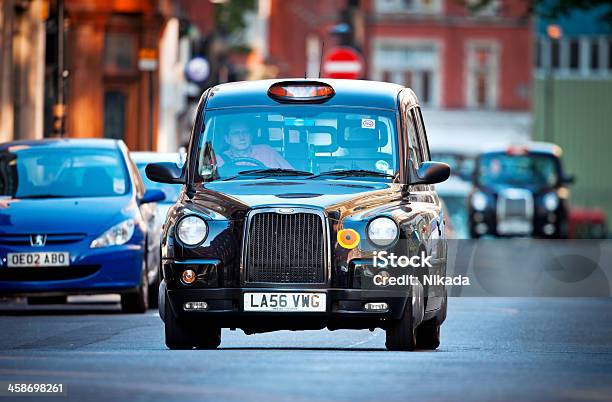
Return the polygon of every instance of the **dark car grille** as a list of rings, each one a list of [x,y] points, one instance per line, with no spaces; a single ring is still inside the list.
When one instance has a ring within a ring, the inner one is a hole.
[[[302,284],[325,283],[325,239],[322,220],[319,215],[311,213],[305,213],[283,214],[271,212],[261,212],[253,215],[249,222],[248,237],[246,248],[246,276],[247,282],[263,283],[291,283]]]

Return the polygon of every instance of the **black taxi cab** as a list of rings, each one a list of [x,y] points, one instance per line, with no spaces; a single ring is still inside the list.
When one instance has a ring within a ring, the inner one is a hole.
[[[472,239],[488,235],[503,237],[528,236],[547,238],[565,238],[568,234],[569,208],[569,191],[568,186],[574,182],[574,177],[564,171],[562,163],[562,149],[556,144],[541,142],[529,142],[518,144],[491,146],[477,157],[474,172],[473,181],[474,189],[470,195],[468,209],[470,232]]]
[[[278,330],[332,329],[385,329],[388,350],[436,349],[439,345],[440,327],[446,316],[446,291],[443,284],[423,285],[425,275],[446,273],[446,246],[440,201],[432,184],[446,180],[451,172],[448,165],[430,161],[425,128],[416,96],[412,90],[393,84],[369,81],[300,79],[296,80],[267,80],[223,84],[209,89],[200,98],[186,163],[182,169],[172,163],[148,164],[146,174],[153,181],[185,184],[177,202],[169,211],[161,240],[163,277],[159,295],[160,315],[165,324],[165,341],[169,349],[215,348],[221,344],[221,328],[240,329],[249,334]],[[406,256],[427,255],[431,264],[411,270],[377,265],[375,255],[382,252]],[[415,280],[401,286],[387,279],[409,273]]]

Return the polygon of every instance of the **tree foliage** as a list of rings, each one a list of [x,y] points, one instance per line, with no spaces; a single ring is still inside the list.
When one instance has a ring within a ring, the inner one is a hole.
[[[215,5],[214,12],[215,25],[220,33],[231,36],[240,35],[244,30],[246,26],[246,22],[244,18],[246,11],[255,10],[256,0],[229,0],[225,2]]]

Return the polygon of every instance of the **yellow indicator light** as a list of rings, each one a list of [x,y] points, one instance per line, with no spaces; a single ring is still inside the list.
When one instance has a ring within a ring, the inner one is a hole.
[[[340,245],[344,248],[349,249],[353,249],[359,244],[360,238],[359,234],[355,230],[351,229],[343,229],[338,232],[337,236],[337,240]]]

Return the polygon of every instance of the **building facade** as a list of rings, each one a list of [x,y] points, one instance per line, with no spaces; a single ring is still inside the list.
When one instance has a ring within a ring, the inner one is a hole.
[[[526,2],[519,0],[495,0],[484,9],[473,11],[452,0],[363,0],[355,3],[358,8],[352,15],[355,21],[353,25],[354,45],[362,50],[366,66],[364,78],[400,83],[414,89],[422,104],[433,108],[518,111],[530,111],[533,55],[532,23],[527,16]],[[279,67],[281,76],[303,76],[311,64],[317,64],[322,49],[323,53],[338,43],[337,36],[331,33],[347,1],[312,2],[301,0],[289,2],[270,0],[269,56]]]
[[[43,134],[43,88],[45,44],[45,23],[48,13],[48,8],[43,0],[24,1],[12,0],[1,0],[0,5],[0,142],[8,141],[14,139],[22,139],[41,138]]]
[[[608,217],[612,217],[612,189],[608,176],[609,159],[608,150],[612,148],[612,27],[600,18],[612,7],[604,5],[591,11],[575,11],[566,17],[553,20],[539,20],[535,34],[536,50],[534,105],[534,139],[556,142],[564,149],[564,161],[568,172],[576,176],[572,199],[575,204],[591,208],[603,208]],[[547,29],[552,24],[559,28],[560,37],[556,40],[548,36]]]

